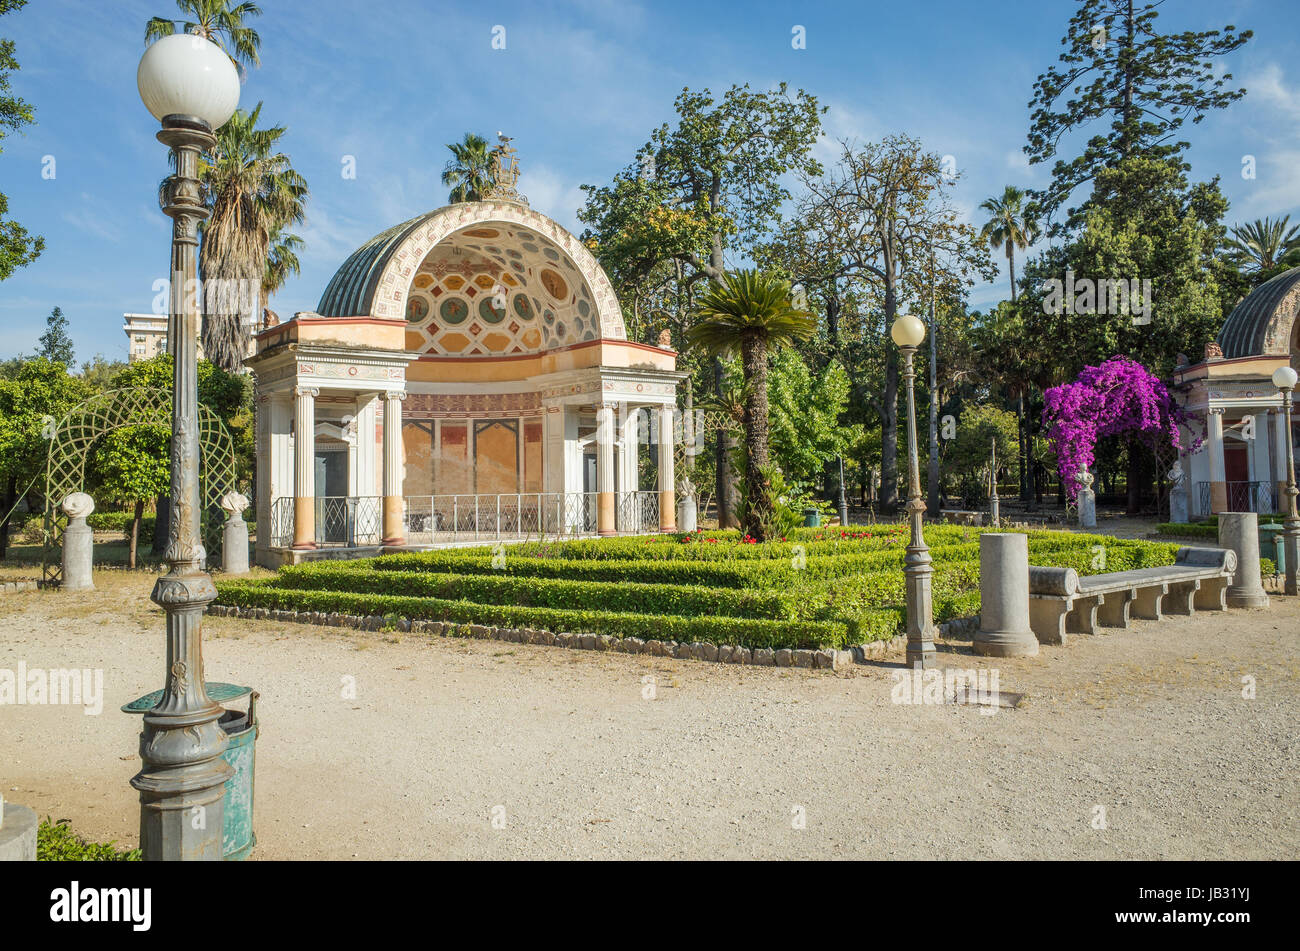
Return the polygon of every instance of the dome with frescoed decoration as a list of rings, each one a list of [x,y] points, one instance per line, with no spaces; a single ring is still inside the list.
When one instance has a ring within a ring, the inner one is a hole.
[[[333,276],[316,310],[323,317],[403,317],[407,323],[407,349],[437,357],[505,357],[535,353],[606,339],[626,339],[622,316],[607,277],[582,243],[559,224],[518,202],[488,201],[452,205],[404,223],[376,236],[356,251]]]

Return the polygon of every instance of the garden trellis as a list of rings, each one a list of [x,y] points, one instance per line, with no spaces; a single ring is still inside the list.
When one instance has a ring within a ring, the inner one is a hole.
[[[42,577],[46,584],[59,584],[62,580],[61,543],[66,521],[59,504],[72,492],[84,491],[86,462],[97,440],[104,434],[123,427],[149,425],[171,428],[172,394],[167,389],[142,387],[110,390],[96,395],[75,406],[59,423],[51,438],[47,462]],[[210,557],[220,554],[223,517],[219,507],[220,498],[235,487],[235,462],[233,440],[219,417],[205,405],[198,405],[201,497],[203,501],[201,524],[203,543]]]

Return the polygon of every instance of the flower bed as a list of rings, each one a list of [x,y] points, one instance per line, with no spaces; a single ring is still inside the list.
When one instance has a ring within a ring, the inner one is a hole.
[[[389,616],[407,619],[479,624],[780,649],[837,648],[895,637],[903,632],[905,526],[890,525],[852,530],[805,529],[769,544],[748,543],[735,531],[560,542],[394,554],[363,560],[313,562],[284,568],[270,581],[220,581],[218,604],[235,607]],[[1035,565],[1071,567],[1085,574],[1173,563],[1176,545],[1063,532],[1030,532],[1030,561]],[[937,623],[978,613],[979,529],[936,525],[925,530],[934,561],[934,610]]]

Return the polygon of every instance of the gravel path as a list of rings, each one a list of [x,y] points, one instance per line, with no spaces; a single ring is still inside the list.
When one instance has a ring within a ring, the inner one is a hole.
[[[999,666],[1001,689],[1026,693],[1022,707],[987,715],[970,706],[910,706],[891,703],[893,665],[862,666],[841,674],[602,654],[486,641],[437,640],[221,618],[205,622],[208,678],[253,684],[262,693],[256,805],[259,859],[348,858],[1295,858],[1300,851],[1300,757],[1296,725],[1300,720],[1300,603],[1274,595],[1272,609],[1172,619],[1044,650],[1035,660],[977,660],[962,641],[942,644],[946,667]],[[0,792],[99,840],[136,841],[137,720],[117,707],[161,684],[162,614],[147,599],[152,577],[101,571],[95,594],[21,593],[0,597],[0,668],[103,667],[105,711],[97,717],[68,706],[0,706]],[[344,677],[356,678],[356,700],[341,697]],[[1257,696],[1243,700],[1242,676],[1254,677]],[[1105,806],[1106,829],[1092,828],[1097,806]]]

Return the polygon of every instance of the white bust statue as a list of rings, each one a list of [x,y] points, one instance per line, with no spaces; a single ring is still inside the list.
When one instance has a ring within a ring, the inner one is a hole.
[[[1085,466],[1080,468],[1076,478],[1081,489],[1090,489],[1095,479]]]
[[[232,491],[224,495],[220,500],[220,507],[227,513],[228,517],[239,516],[249,506],[249,501],[247,497],[240,493]]]
[[[1185,479],[1185,474],[1180,460],[1175,462],[1174,466],[1168,471],[1167,476],[1173,485],[1181,485]]]
[[[62,509],[70,519],[83,518],[92,513],[94,509],[94,502],[89,494],[82,492],[75,492],[68,495],[61,504]]]

